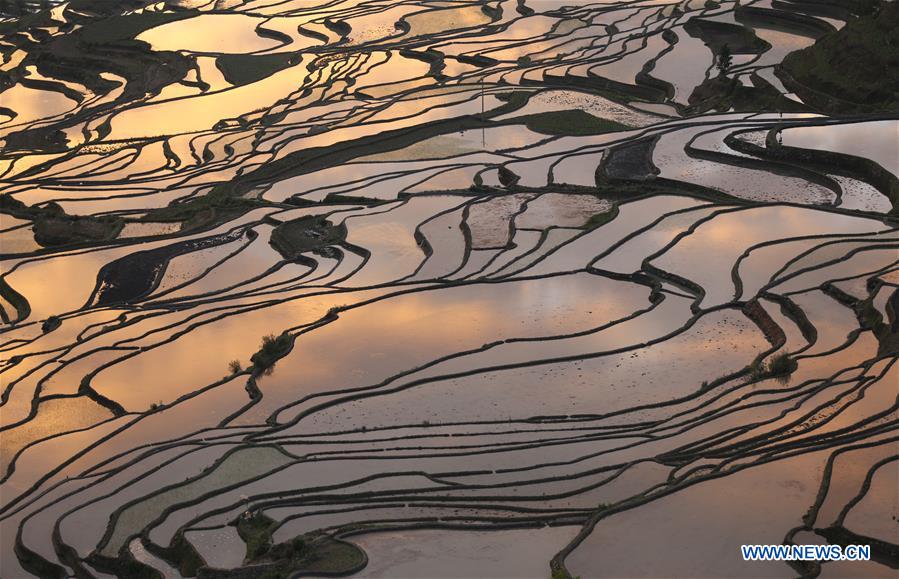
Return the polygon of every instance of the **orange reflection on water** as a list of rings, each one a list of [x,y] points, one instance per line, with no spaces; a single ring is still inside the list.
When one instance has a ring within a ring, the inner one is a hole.
[[[247,112],[272,104],[300,88],[308,73],[302,60],[296,65],[276,73],[255,83],[200,96],[152,104],[127,110],[112,117],[112,130],[108,140],[128,139],[177,133],[185,133],[211,129],[219,120],[235,118]]]
[[[276,40],[257,35],[256,28],[264,23],[267,19],[241,14],[228,14],[205,14],[164,24],[147,30],[137,36],[136,40],[147,42],[157,51],[173,51],[182,50],[198,52],[248,53],[275,47],[280,43]]]

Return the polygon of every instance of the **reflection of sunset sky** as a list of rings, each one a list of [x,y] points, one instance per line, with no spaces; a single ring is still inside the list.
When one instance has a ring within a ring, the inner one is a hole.
[[[298,339],[296,348],[289,357],[281,361],[272,376],[266,377],[263,386],[273,399],[266,402],[270,405],[296,396],[296,389],[319,391],[377,383],[392,374],[447,354],[481,346],[496,339],[561,334],[587,329],[628,314],[643,295],[630,300],[615,300],[610,298],[616,290],[632,286],[623,282],[612,282],[586,273],[523,283],[485,284],[415,293],[378,302],[361,310],[343,313],[337,322]]]
[[[695,136],[706,129],[702,127],[689,127],[664,134],[657,143],[652,154],[653,163],[659,168],[662,177],[693,183],[726,192],[743,199],[755,201],[789,201],[809,204],[831,202],[835,196],[832,192],[822,186],[797,177],[776,175],[764,170],[721,163],[689,156],[685,151],[686,144]]]
[[[675,248],[654,261],[654,265],[664,270],[679,274],[700,284],[708,292],[703,304],[707,307],[730,300],[734,291],[733,282],[727,273],[737,258],[750,246],[772,239],[808,235],[835,233],[857,233],[883,230],[883,224],[877,221],[803,208],[784,206],[775,206],[725,213],[699,226],[696,231],[679,242]],[[695,255],[703,255],[701,262],[695,259]],[[706,251],[713,246],[715,251]]]
[[[243,313],[238,316],[230,316],[196,328],[176,341],[147,351],[138,356],[104,370],[93,379],[92,384],[99,392],[114,398],[130,410],[142,411],[153,402],[160,401],[169,402],[202,386],[228,375],[227,361],[237,359],[245,366],[249,364],[249,357],[258,349],[262,336],[272,333],[273,328],[311,323],[323,316],[330,307],[355,301],[352,295],[337,295],[304,299],[300,301]],[[177,368],[177,373],[168,372],[170,368]]]
[[[568,567],[573,574],[584,574],[601,566],[611,576],[651,576],[660,569],[678,577],[733,577],[790,576],[792,570],[783,562],[744,562],[739,555],[740,544],[780,544],[787,529],[801,525],[803,515],[814,500],[827,452],[818,452],[772,463],[723,478],[706,481],[638,508],[603,519],[589,537],[568,559]],[[777,508],[759,508],[768,504],[772,496],[777,496]],[[704,545],[702,555],[697,554],[696,544]]]
[[[480,6],[474,5],[435,11],[422,11],[408,15],[404,19],[410,27],[409,36],[422,36],[436,34],[458,29],[479,26],[489,23],[491,19],[486,13],[482,11]]]
[[[17,467],[13,474],[4,484],[4,492],[21,492],[33,484],[50,470],[60,464],[60,457],[68,457],[76,455],[80,451],[123,426],[133,419],[132,417],[119,417],[88,429],[53,438],[41,443],[39,447],[23,454],[16,462]],[[63,472],[73,472],[71,469]]]
[[[13,454],[30,442],[61,432],[93,425],[112,416],[111,412],[87,398],[49,400],[41,404],[37,417],[27,423],[22,427],[6,433],[0,439],[1,458],[0,465],[4,471],[9,461],[13,458]]]
[[[0,137],[9,133],[8,126],[13,125],[20,129],[20,125],[44,118],[58,115],[69,111],[75,108],[77,103],[58,92],[40,90],[26,87],[20,84],[16,85],[0,93],[0,103],[3,107],[11,109],[17,113],[16,117],[7,123],[0,125]]]
[[[307,74],[305,67],[302,63],[273,74],[267,78],[255,83],[203,96],[176,100],[134,108],[113,116],[111,139],[124,139],[178,133],[186,133],[209,129],[219,120],[235,117],[266,104],[272,104],[280,98],[287,96],[298,88]]]
[[[754,66],[768,66],[780,63],[788,53],[805,48],[814,44],[815,39],[811,37],[779,30],[759,27],[755,27],[753,30],[757,36],[770,44],[771,48],[762,54],[758,60],[754,62]]]
[[[876,161],[887,170],[899,176],[899,120],[885,120],[857,123],[795,128],[782,130],[783,144],[796,147],[833,151],[869,158]]]
[[[710,314],[682,333],[668,340],[642,348],[637,345],[676,329],[688,311],[685,303],[672,298],[656,310],[595,334],[540,343],[508,343],[465,358],[443,362],[433,368],[393,381],[396,386],[426,376],[441,376],[506,365],[601,352],[634,345],[633,351],[579,360],[552,361],[530,366],[484,370],[466,376],[449,378],[372,398],[363,406],[346,405],[323,411],[316,419],[321,425],[340,415],[357,422],[381,426],[414,424],[430,416],[440,416],[442,421],[459,422],[501,420],[510,416],[519,418],[539,415],[602,414],[640,405],[668,401],[695,392],[701,382],[740,369],[768,345],[761,332],[736,310]],[[562,291],[558,291],[558,298],[571,299]],[[602,297],[588,307],[604,304]]]
[[[138,35],[135,40],[147,42],[157,51],[172,50],[181,50],[197,52],[225,52],[248,53],[274,47],[280,43],[276,40],[257,35],[256,28],[264,24],[267,19],[240,14],[205,14],[168,23],[150,29]]]

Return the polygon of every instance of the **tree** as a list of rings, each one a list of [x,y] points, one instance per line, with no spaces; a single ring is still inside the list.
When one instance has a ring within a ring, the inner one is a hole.
[[[726,76],[732,65],[732,54],[731,50],[727,44],[724,44],[721,49],[717,57],[716,65],[720,76]]]

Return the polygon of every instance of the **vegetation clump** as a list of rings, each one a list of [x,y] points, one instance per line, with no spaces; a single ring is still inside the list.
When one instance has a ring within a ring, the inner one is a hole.
[[[5,15],[19,16],[36,12],[50,9],[51,7],[49,0],[0,0],[0,14]]]
[[[280,224],[272,231],[270,243],[279,253],[287,259],[295,259],[301,254],[312,250],[342,242],[346,238],[347,232],[345,225],[335,225],[321,216],[306,216],[301,218]]]
[[[733,60],[732,54],[728,44],[724,44],[721,48],[716,58],[716,67],[718,70],[720,76],[726,76],[730,70]]]
[[[144,3],[131,0],[112,2],[101,0],[74,0],[67,3],[68,31],[64,34],[47,35],[43,27],[56,26],[47,9],[0,23],[0,37],[23,32],[42,41],[29,43],[26,56],[17,66],[4,72],[4,78],[20,78],[27,75],[27,68],[34,66],[44,77],[53,78],[58,90],[80,102],[84,96],[67,88],[68,82],[82,85],[95,95],[105,95],[119,87],[124,87],[115,100],[126,102],[158,94],[163,88],[182,79],[194,65],[190,57],[174,51],[154,51],[146,42],[134,40],[142,31],[176,20],[191,17],[197,13],[189,10],[173,11],[136,11],[125,14],[121,12],[140,8]],[[51,152],[68,150],[64,129],[77,126],[95,114],[110,107],[103,99],[93,99],[95,103],[85,102],[86,106],[57,123],[31,125],[6,135],[5,150],[41,150]],[[98,134],[105,137],[111,130],[111,123],[97,125]],[[111,80],[108,75],[123,77],[124,83]]]
[[[725,62],[723,73],[720,67],[721,74],[707,79],[695,87],[688,100],[689,107],[684,111],[688,114],[698,114],[712,110],[723,111],[731,110],[744,112],[748,111],[767,110],[786,112],[801,112],[809,110],[807,106],[787,98],[776,88],[763,80],[758,81],[758,85],[747,86],[738,80],[727,76],[728,66]]]
[[[597,117],[581,110],[567,110],[565,111],[552,111],[519,117],[511,121],[515,123],[523,123],[530,130],[541,134],[552,135],[583,136],[606,133],[630,129],[627,125],[614,121]]]
[[[268,552],[268,556],[273,559],[292,559],[304,556],[307,549],[306,540],[302,537],[295,537],[294,539],[285,542],[272,545]]]
[[[796,369],[798,365],[787,353],[784,352],[774,355],[768,364],[767,371],[768,375],[775,377],[780,376],[787,376],[793,373]]]
[[[228,364],[229,371],[233,374],[237,374],[243,371],[240,361],[235,359],[236,360],[231,360]]]
[[[786,379],[797,369],[798,365],[796,361],[790,357],[788,353],[784,352],[777,353],[766,363],[758,359],[755,360],[750,367],[750,373],[753,379],[776,378]]]
[[[271,532],[276,523],[275,521],[260,512],[254,512],[248,511],[240,516],[237,522],[237,532],[246,545],[246,561],[251,561],[259,559],[269,551],[272,539]]]
[[[85,559],[91,566],[108,574],[118,577],[126,577],[130,579],[159,579],[161,576],[158,571],[151,567],[134,559],[130,553],[123,557],[108,557],[100,555],[96,553],[93,553]],[[70,576],[66,573],[63,577]]]
[[[690,36],[701,39],[718,57],[726,53],[729,57],[732,54],[761,54],[772,47],[769,43],[757,36],[751,27],[738,23],[731,23],[695,17],[687,21],[683,28]]]
[[[41,206],[28,206],[9,195],[2,195],[0,199],[0,212],[33,222],[34,238],[39,245],[46,247],[52,247],[75,243],[83,243],[109,240],[118,235],[124,225],[123,220],[119,217],[109,215],[96,217],[92,216],[78,216],[68,215],[61,206],[54,202],[47,203]]]
[[[209,225],[239,216],[245,212],[261,205],[259,201],[242,197],[241,193],[245,191],[229,183],[213,187],[206,195],[192,197],[188,200],[172,204],[165,207],[150,210],[142,220],[147,221],[182,221],[182,229],[190,229]]]
[[[36,242],[45,247],[50,247],[82,242],[94,242],[108,240],[114,238],[122,228],[123,224],[120,218],[109,216],[94,217],[86,216],[70,216],[65,214],[57,216],[42,216],[34,221],[34,237]]]
[[[899,107],[899,75],[883,72],[899,70],[899,2],[869,2],[864,4],[865,15],[849,21],[842,29],[824,35],[813,45],[787,55],[777,69],[786,86],[798,94],[803,101],[822,111],[844,114],[855,112],[895,112]]]
[[[307,574],[336,575],[348,574],[361,568],[366,560],[364,552],[356,546],[323,534],[301,535],[281,543],[273,543],[272,534],[277,525],[275,521],[260,512],[246,511],[236,522],[238,534],[244,540],[247,549],[243,567],[230,570],[224,570],[201,567],[196,575],[202,579],[237,577],[247,577],[246,572],[252,570],[253,576],[268,579],[283,579],[299,572]]]
[[[587,220],[584,226],[585,229],[594,229],[612,221],[616,218],[619,212],[619,209],[617,205],[613,205],[609,210],[602,212],[596,213]]]
[[[45,320],[43,322],[41,326],[42,332],[46,334],[60,327],[62,323],[62,321],[58,316],[52,315]]]
[[[252,355],[251,360],[255,369],[261,371],[266,371],[272,368],[277,360],[286,355],[289,350],[292,343],[291,336],[285,332],[277,336],[270,334],[263,337],[260,348],[256,353]]]

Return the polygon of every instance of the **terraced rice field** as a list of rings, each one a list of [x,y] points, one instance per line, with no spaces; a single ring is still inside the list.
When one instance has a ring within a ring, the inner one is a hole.
[[[0,379],[2,383],[0,577],[278,577],[338,573],[362,577],[888,577],[899,567],[899,226],[899,117],[895,114],[824,114],[779,67],[781,59],[856,19],[851,7],[800,0],[697,1],[639,0],[168,0],[161,2],[73,0],[2,19],[0,95]],[[744,562],[740,544],[871,544],[870,562]],[[718,68],[725,44],[734,61]]]

